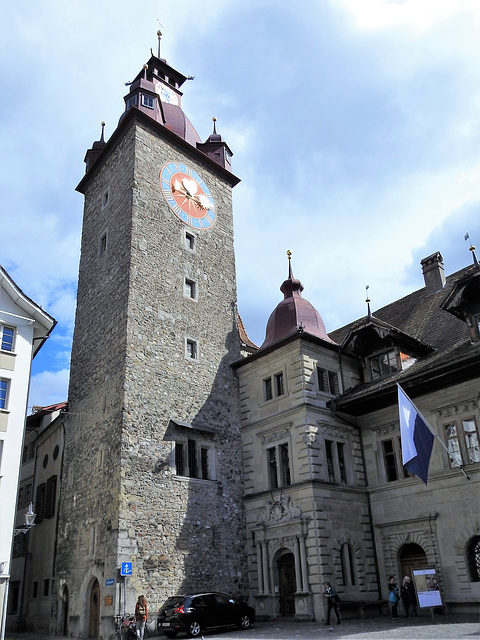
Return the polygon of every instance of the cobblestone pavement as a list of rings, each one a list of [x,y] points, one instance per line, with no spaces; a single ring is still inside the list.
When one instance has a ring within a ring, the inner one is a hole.
[[[480,639],[480,612],[479,615],[439,615],[409,619],[400,618],[393,620],[386,616],[382,617],[343,621],[341,625],[330,627],[320,623],[280,621],[268,622],[257,622],[249,631],[229,630],[204,632],[204,640],[296,640],[320,640],[324,639],[347,640],[455,640],[464,639],[471,640]],[[6,633],[6,640],[69,640],[64,638],[29,633],[13,634]],[[183,640],[186,635],[180,635],[178,640]],[[164,640],[161,635],[157,640]]]

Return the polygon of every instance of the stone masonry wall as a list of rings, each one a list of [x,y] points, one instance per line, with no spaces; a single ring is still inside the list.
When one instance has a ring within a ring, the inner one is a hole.
[[[158,143],[158,136],[140,126],[136,133],[136,156],[133,207],[132,251],[125,388],[124,457],[128,462],[122,466],[122,489],[121,521],[128,533],[125,555],[133,557],[137,569],[136,586],[158,605],[171,593],[188,590],[216,589],[245,596],[244,539],[242,464],[238,411],[238,392],[230,363],[240,357],[240,346],[236,329],[236,295],[231,188],[206,165],[199,164],[195,156],[186,159],[182,150]],[[215,200],[217,220],[211,229],[197,231],[186,227],[167,206],[160,189],[159,174],[164,162],[184,161],[205,180]],[[200,427],[190,435],[203,439],[215,448],[215,481],[188,480],[172,474],[172,438],[185,433],[165,433],[172,418]],[[198,360],[192,361],[185,358],[185,338],[197,340],[199,352]],[[193,301],[184,295],[185,276],[197,284],[197,300]],[[195,235],[195,251],[188,250],[185,245],[185,229]],[[134,555],[129,551],[132,539],[136,546]],[[204,426],[213,431],[205,436]]]
[[[231,188],[210,166],[199,162],[195,153],[186,159],[183,147],[177,148],[154,131],[134,122],[92,177],[86,188],[76,320],[72,358],[64,469],[57,556],[57,591],[66,584],[70,599],[69,632],[75,636],[88,634],[91,590],[97,580],[100,588],[100,637],[105,638],[112,634],[114,612],[132,610],[137,596],[144,592],[152,612],[170,595],[184,590],[215,589],[246,596],[245,530],[242,501],[243,492],[242,451],[239,434],[238,389],[229,363],[241,357],[236,324],[236,295]],[[195,237],[195,251],[185,249],[185,226],[169,209],[160,190],[159,173],[163,164],[170,160],[187,162],[206,181],[215,199],[217,220],[212,229],[198,231],[187,228]],[[211,449],[213,480],[191,479],[174,475],[173,454],[175,438],[197,440]],[[133,562],[133,575],[126,580],[127,590],[124,594],[116,571],[122,562]],[[185,338],[197,340],[199,349],[198,361],[185,359]],[[185,276],[197,283],[198,299],[194,301],[184,296]],[[195,428],[172,427],[171,419],[190,424]]]

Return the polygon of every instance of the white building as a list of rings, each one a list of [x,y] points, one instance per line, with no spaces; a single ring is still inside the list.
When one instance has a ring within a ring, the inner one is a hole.
[[[23,443],[26,411],[32,360],[56,324],[56,320],[24,294],[2,267],[0,267],[0,502],[1,506],[0,531],[0,602],[2,607],[1,622],[2,638],[4,634],[6,603],[8,591],[13,534],[15,519],[18,484]]]

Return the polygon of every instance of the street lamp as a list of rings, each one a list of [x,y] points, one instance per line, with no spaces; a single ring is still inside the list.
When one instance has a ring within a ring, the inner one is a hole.
[[[23,527],[15,528],[14,532],[14,536],[16,536],[20,533],[26,534],[30,529],[34,526],[35,522],[36,515],[33,510],[33,505],[34,504],[30,503],[29,508],[27,512],[24,517],[25,518],[25,522]]]

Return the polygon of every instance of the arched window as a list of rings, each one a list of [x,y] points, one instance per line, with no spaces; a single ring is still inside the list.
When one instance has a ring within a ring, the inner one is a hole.
[[[355,576],[352,551],[350,546],[348,543],[344,543],[340,549],[340,553],[341,565],[343,581],[344,586],[350,586],[355,585]]]
[[[468,542],[466,548],[466,558],[470,576],[470,581],[475,582],[480,582],[480,536],[473,536]]]

